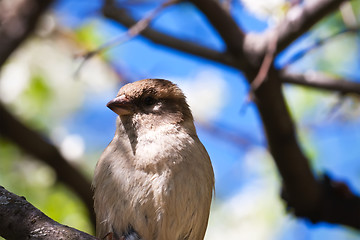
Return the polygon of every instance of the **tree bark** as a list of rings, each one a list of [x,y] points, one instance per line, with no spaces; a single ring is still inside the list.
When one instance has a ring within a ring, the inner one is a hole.
[[[43,240],[66,239],[95,240],[96,238],[88,234],[67,226],[61,224],[51,219],[24,199],[24,197],[20,197],[8,191],[0,185],[0,235],[6,239],[11,240],[17,240],[21,239],[32,240]]]

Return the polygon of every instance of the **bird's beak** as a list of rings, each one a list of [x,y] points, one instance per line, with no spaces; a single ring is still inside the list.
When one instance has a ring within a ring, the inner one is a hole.
[[[117,97],[108,102],[106,106],[120,116],[124,115],[128,115],[132,113],[132,105],[129,99],[124,95],[121,95]]]

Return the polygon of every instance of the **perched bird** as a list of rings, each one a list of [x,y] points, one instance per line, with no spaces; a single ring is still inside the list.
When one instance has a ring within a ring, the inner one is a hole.
[[[203,239],[207,226],[212,195],[214,188],[214,175],[210,159],[204,147],[198,138],[193,121],[193,117],[182,91],[170,81],[161,79],[145,79],[123,86],[116,97],[106,105],[118,115],[115,136],[101,156],[96,166],[93,182],[94,192],[94,205],[96,216],[96,225],[97,237],[114,239],[171,240],[198,240]]]

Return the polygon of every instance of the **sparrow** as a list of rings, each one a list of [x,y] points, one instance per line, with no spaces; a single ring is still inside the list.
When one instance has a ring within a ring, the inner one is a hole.
[[[96,215],[96,229],[97,237],[101,239],[144,240],[203,240],[207,226],[214,187],[214,175],[212,165],[208,154],[197,135],[192,114],[185,97],[179,87],[170,81],[162,79],[146,79],[127,84],[121,88],[116,97],[106,105],[117,114],[116,129],[114,137],[102,154],[96,166],[93,180],[94,196],[94,208]]]

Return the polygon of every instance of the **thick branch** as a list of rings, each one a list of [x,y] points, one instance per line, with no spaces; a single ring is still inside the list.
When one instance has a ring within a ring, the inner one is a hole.
[[[288,208],[289,210],[293,210],[295,215],[299,217],[305,217],[309,219],[314,223],[321,222],[325,222],[337,224],[341,224],[349,226],[355,228],[359,230],[360,228],[360,198],[351,191],[346,183],[339,181],[335,181],[331,179],[328,175],[324,175],[323,179],[320,182],[322,189],[323,195],[322,200],[319,205],[318,209],[311,214],[313,215],[302,215],[302,213],[298,212],[296,208],[294,209],[291,201],[287,197],[287,190],[288,189],[284,188],[282,194],[283,199],[287,202]]]
[[[193,4],[199,8],[206,16],[210,22],[219,34],[225,43],[229,52],[234,55],[239,57],[243,57],[243,44],[245,35],[234,20],[226,10],[221,7],[219,1],[211,0],[192,0]]]
[[[34,29],[39,19],[53,1],[54,0],[27,0],[21,2],[14,11],[8,19],[2,19],[0,30],[0,65],[1,67],[11,54]]]
[[[293,201],[300,212],[312,212],[316,208],[321,196],[320,188],[315,179],[310,169],[308,161],[299,148],[297,141],[293,122],[287,109],[285,101],[281,89],[281,83],[275,78],[268,78],[255,92],[256,102],[262,118],[267,136],[269,147],[283,179],[286,187],[290,189],[289,198]],[[210,11],[207,5],[208,1],[198,0],[192,0],[205,15],[218,31],[223,33],[221,36],[225,38],[231,35],[231,33],[224,33],[226,31],[239,31],[232,28],[222,28],[223,26],[217,23],[219,15],[213,13],[218,12],[222,12],[221,6],[210,5],[214,8]],[[257,75],[256,69],[260,69],[260,65],[253,68],[244,68],[243,70],[249,82]],[[236,57],[237,53],[230,53]],[[274,68],[269,71],[275,73]],[[234,49],[229,47],[229,50]],[[226,39],[223,40],[228,43]]]
[[[281,89],[281,84],[274,71],[271,71],[271,75],[255,92],[255,101],[258,107],[264,126],[269,146],[270,151],[274,159],[280,173],[283,179],[283,183],[288,191],[289,198],[296,209],[304,215],[312,214],[316,209],[321,198],[322,193],[319,185],[313,175],[307,159],[302,152],[299,146],[296,138],[295,127],[288,110]]]
[[[20,197],[6,190],[0,185],[0,235],[6,239],[11,240],[23,239],[34,240],[72,239],[91,240],[95,240],[96,238],[90,235],[70,227],[58,223],[51,219],[31,204],[26,201],[24,197]]]
[[[273,155],[275,162],[282,177],[286,195],[285,199],[289,207],[293,209],[294,214],[299,217],[305,217],[314,222],[326,222],[345,225],[360,229],[360,198],[356,196],[347,188],[346,184],[333,181],[327,177],[325,181],[320,181],[314,178],[307,159],[302,152],[297,142],[294,126],[286,107],[284,99],[280,89],[281,87],[280,78],[276,72],[273,70],[269,77],[268,81],[264,82],[255,93],[256,102],[263,121],[271,154]]]
[[[320,20],[328,14],[337,9],[344,0],[315,0],[313,1],[306,1],[306,4],[301,7],[297,5],[290,10],[283,21],[279,23],[277,27],[268,30],[260,34],[256,34],[250,33],[245,36],[244,47],[245,57],[251,66],[256,69],[257,68],[268,51],[268,46],[272,45],[273,39],[277,39],[277,42],[275,56],[287,47],[295,40],[307,31]]]
[[[317,73],[299,74],[290,73],[283,71],[280,76],[280,80],[285,83],[290,83],[319,89],[338,92],[342,94],[354,93],[355,94],[360,94],[360,83],[355,82],[342,79],[333,78],[322,74]]]
[[[95,219],[93,209],[93,205],[92,192],[90,188],[90,182],[74,167],[62,156],[56,147],[51,144],[48,140],[46,140],[36,132],[27,127],[19,121],[6,110],[4,106],[0,102],[0,114],[1,118],[0,131],[0,135],[8,139],[18,145],[22,149],[31,155],[41,160],[51,166],[56,173],[58,179],[64,183],[76,193],[84,202],[89,212],[94,223]]]
[[[147,27],[141,34],[143,36],[147,38],[153,42],[168,47],[190,54],[207,59],[227,65],[231,66],[235,66],[235,63],[230,55],[208,48],[198,44],[176,38],[153,29],[151,27]],[[128,28],[129,28],[138,22],[130,16],[125,9],[120,8],[114,5],[107,1],[103,7],[103,12],[104,16],[110,19],[114,20]]]
[[[351,221],[359,219],[359,199],[349,193],[351,201],[355,199],[352,206],[357,210],[353,212],[348,208],[344,208],[348,202],[346,197],[343,197],[335,190],[328,191],[325,183],[317,180],[314,176],[309,165],[309,161],[303,153],[298,144],[296,136],[295,126],[290,116],[284,97],[282,93],[280,77],[278,71],[271,68],[266,79],[254,92],[255,101],[258,107],[264,126],[269,146],[270,151],[272,155],[283,180],[283,184],[286,191],[286,199],[290,206],[294,208],[294,211],[297,216],[306,217],[316,222],[321,221],[327,221],[333,223],[339,223],[358,228],[359,224],[358,221]],[[326,0],[320,0],[309,4],[296,16],[292,20],[288,18],[279,28],[269,32],[270,34],[268,38],[260,38],[249,35],[245,38],[247,43],[252,44],[253,48],[246,49],[246,58],[250,59],[252,55],[257,55],[258,59],[262,59],[266,52],[271,39],[278,36],[278,49],[282,50],[289,44],[323,17],[338,6],[342,1]],[[223,32],[233,30],[225,27],[223,30],[221,25],[216,23],[218,16],[213,12],[221,12],[221,8],[211,5],[215,8],[210,11],[206,5],[206,1],[200,0],[192,0],[205,15],[221,35],[227,44],[232,44],[225,39],[232,34]],[[252,61],[251,68],[243,68],[244,73],[250,83],[255,77],[262,61]],[[260,46],[249,41],[251,38],[256,39]],[[238,52],[230,52],[230,54],[236,57]],[[231,51],[235,48],[227,47]],[[344,211],[336,211],[341,208]],[[258,50],[263,48],[263,52]]]

